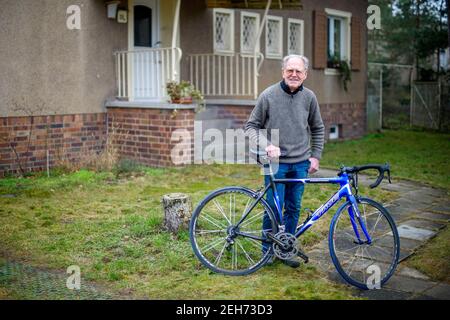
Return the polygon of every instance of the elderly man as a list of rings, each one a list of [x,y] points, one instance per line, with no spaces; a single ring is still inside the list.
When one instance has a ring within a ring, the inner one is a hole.
[[[270,158],[279,158],[279,166],[274,178],[306,178],[308,174],[316,172],[319,168],[319,162],[323,148],[324,140],[324,127],[316,96],[311,90],[302,85],[307,76],[307,72],[309,63],[306,57],[298,55],[285,56],[282,65],[282,81],[269,87],[261,93],[253,110],[245,126],[245,130],[252,143],[256,144],[260,150],[265,150]],[[278,184],[277,189],[283,214],[283,223],[285,227],[285,231],[294,234],[298,223],[304,186],[300,183],[292,183],[290,184]],[[271,144],[271,133],[274,129],[279,130],[279,145]],[[272,191],[270,189],[267,194],[267,201],[276,213]],[[297,267],[301,264],[296,260],[284,260],[284,263],[292,267]],[[270,229],[270,222],[266,214],[264,218],[263,229]],[[265,175],[265,183],[269,184],[269,177]],[[268,133],[264,136],[262,129]],[[267,246],[262,249],[267,250]]]

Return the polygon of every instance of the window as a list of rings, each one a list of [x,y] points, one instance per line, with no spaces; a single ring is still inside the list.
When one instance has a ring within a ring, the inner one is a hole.
[[[255,44],[256,42],[256,51],[259,51],[259,39],[257,39],[257,34],[260,22],[259,21],[259,14],[248,12],[241,11],[241,28],[240,26],[241,31],[240,39],[241,43],[241,53],[248,54],[254,54]]]
[[[152,9],[145,6],[138,5],[134,7],[134,46],[148,47],[152,47]]]
[[[330,126],[329,134],[329,138],[330,140],[334,140],[339,138],[339,126],[335,124],[334,124]]]
[[[351,13],[330,9],[325,9],[327,16],[327,68],[336,68],[340,60],[350,61],[350,38],[351,34],[350,27]]]
[[[287,42],[288,50],[288,54],[292,54],[303,55],[304,29],[304,25],[303,20],[294,19],[288,18],[288,37]]]
[[[283,27],[282,22],[283,22],[281,17],[267,16],[266,25],[266,58],[271,59],[281,59],[283,54],[283,46],[282,35]]]
[[[213,20],[214,18],[214,53],[234,53],[234,11],[225,9],[214,9]]]

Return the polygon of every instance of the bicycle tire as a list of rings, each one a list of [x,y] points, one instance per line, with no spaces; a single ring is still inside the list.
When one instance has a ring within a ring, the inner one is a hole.
[[[357,243],[355,233],[351,225],[350,218],[346,221],[342,219],[345,215],[351,205],[349,201],[343,204],[337,211],[334,216],[330,225],[329,240],[329,249],[332,260],[339,274],[349,283],[361,289],[365,290],[379,288],[392,276],[398,264],[400,249],[400,242],[398,232],[394,221],[386,208],[379,203],[369,198],[358,198],[357,202],[360,209],[360,217],[356,218],[358,231],[362,239],[366,239],[361,229],[360,218],[364,221],[370,236],[372,239],[372,244],[362,243]]]
[[[246,275],[254,272],[264,265],[272,255],[272,246],[270,245],[267,251],[263,252],[262,247],[262,242],[242,236],[235,236],[234,243],[228,246],[227,238],[229,234],[230,226],[235,226],[243,213],[257,197],[256,193],[248,188],[240,187],[227,187],[213,191],[202,200],[194,211],[190,223],[189,233],[191,245],[196,256],[204,266],[215,272],[230,275]],[[262,220],[264,216],[264,211],[268,213],[272,230],[264,230],[275,234],[278,230],[278,225],[270,207],[264,199],[260,200],[242,223],[239,231],[256,233],[262,235]],[[225,208],[225,203],[230,203],[229,208]],[[218,230],[208,229],[209,226]],[[238,252],[245,257],[238,256]],[[238,210],[240,215],[235,215]],[[213,208],[217,208],[215,214]]]

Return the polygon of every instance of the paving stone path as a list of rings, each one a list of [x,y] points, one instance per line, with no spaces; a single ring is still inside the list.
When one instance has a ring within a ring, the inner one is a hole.
[[[355,295],[377,300],[404,299],[450,299],[450,284],[431,281],[428,277],[417,270],[404,266],[402,262],[413,254],[419,248],[446,226],[450,220],[450,200],[445,190],[438,189],[413,182],[401,180],[388,184],[383,181],[380,187],[387,190],[399,192],[400,197],[389,203],[384,204],[390,212],[396,223],[400,238],[400,262],[395,273],[381,289],[367,290],[355,290]],[[326,272],[331,280],[345,283],[335,269],[328,252],[328,240],[323,240],[309,252],[310,262]],[[317,176],[330,177],[336,175],[336,171],[332,170],[321,169]],[[368,185],[373,182],[373,178],[359,174],[359,184]]]

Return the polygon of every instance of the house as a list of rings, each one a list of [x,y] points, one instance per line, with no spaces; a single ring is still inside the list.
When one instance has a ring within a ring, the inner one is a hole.
[[[367,1],[297,0],[256,1],[252,0],[130,0],[113,1],[95,0],[19,0],[4,2],[0,14],[0,74],[0,174],[17,171],[19,158],[26,158],[22,164],[32,171],[55,165],[57,157],[62,155],[74,160],[79,159],[86,150],[100,151],[108,140],[116,144],[123,156],[154,166],[171,166],[174,144],[188,148],[181,162],[192,159],[192,140],[174,139],[174,131],[194,136],[195,120],[203,120],[202,130],[216,126],[220,128],[241,128],[253,108],[257,95],[268,86],[280,80],[282,56],[292,53],[306,55],[310,60],[309,74],[305,85],[316,92],[329,139],[359,137],[365,133],[366,75],[366,35],[365,22]],[[179,105],[168,102],[165,85],[170,80],[189,80],[205,94],[206,111],[195,113],[196,104]],[[341,78],[340,61],[346,61],[350,66],[352,79],[345,92]],[[121,132],[112,139],[112,133]]]

